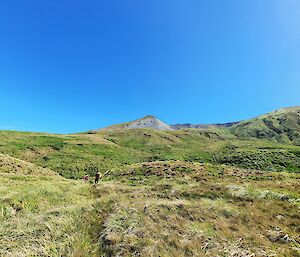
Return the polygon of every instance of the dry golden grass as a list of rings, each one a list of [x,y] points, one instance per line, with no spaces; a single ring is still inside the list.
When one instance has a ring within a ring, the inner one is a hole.
[[[258,171],[242,170],[228,167],[189,163],[176,161],[177,162],[162,162],[146,163],[131,165],[126,169],[113,171],[107,179],[111,182],[103,182],[94,192],[99,198],[96,207],[97,219],[101,223],[97,236],[103,251],[107,256],[299,256],[299,234],[300,228],[299,217],[299,192],[290,190],[289,185],[293,183],[299,185],[299,175],[280,174],[276,173],[262,174]],[[276,187],[271,186],[270,181],[274,183]]]
[[[14,174],[10,173],[0,177],[0,256],[18,257],[41,256],[49,256],[53,257],[66,256],[99,256],[99,247],[95,244],[90,236],[88,214],[91,210],[93,201],[89,190],[90,186],[82,182],[67,180],[58,176],[49,176],[43,175],[39,176]]]
[[[3,173],[9,173],[21,175],[35,175],[39,176],[44,175],[57,175],[57,173],[49,169],[43,168],[29,162],[25,161],[6,155],[0,154],[0,174],[3,175]]]
[[[0,156],[0,211],[0,241],[1,245],[0,256],[93,256],[172,256],[176,257],[189,256],[299,256],[300,211],[300,174],[278,173],[264,173],[260,171],[239,169],[225,166],[178,161],[163,161],[139,163],[111,170],[96,187],[82,181],[68,180],[58,176],[50,176],[43,168],[6,156]]]

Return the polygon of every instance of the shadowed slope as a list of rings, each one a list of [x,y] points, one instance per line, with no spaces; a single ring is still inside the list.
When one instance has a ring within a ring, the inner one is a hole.
[[[253,119],[241,122],[234,126],[230,129],[233,134],[242,137],[253,137],[261,139],[269,139],[284,143],[291,143],[296,145],[300,145],[300,107],[291,107],[277,110],[273,112],[263,115],[257,117]]]

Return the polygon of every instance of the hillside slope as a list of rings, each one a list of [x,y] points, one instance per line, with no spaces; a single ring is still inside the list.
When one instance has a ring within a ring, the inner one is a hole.
[[[103,246],[104,256],[173,256],[177,257],[192,256],[238,256],[242,257],[259,256],[263,257],[272,256],[298,256],[300,243],[299,232],[300,227],[298,210],[299,206],[299,174],[266,173],[258,171],[238,169],[224,166],[177,161],[160,161],[134,164],[111,171],[105,178],[101,185],[95,189],[95,193],[99,200],[97,207],[99,215],[99,219],[103,221],[98,237],[99,241]]]
[[[287,144],[300,145],[300,106],[296,107],[292,107],[280,109],[257,117],[252,119],[243,121],[214,124],[193,124],[189,123],[170,125],[163,122],[155,117],[150,115],[134,121],[110,126],[100,130],[90,131],[90,133],[99,133],[99,131],[111,130],[134,129],[151,129],[165,131],[195,129],[201,130],[226,131],[238,137],[247,138],[265,139]]]
[[[259,116],[253,119],[241,122],[231,127],[230,130],[234,135],[241,137],[252,137],[260,139],[265,139],[274,140],[278,142],[285,143],[291,143],[296,145],[300,145],[300,107],[292,107],[288,108],[283,108],[267,114]]]
[[[21,257],[42,256],[60,257],[133,256],[149,257],[154,256],[172,256],[176,257],[195,256],[203,257],[208,256],[299,256],[300,238],[299,207],[300,195],[299,174],[291,173],[275,173],[233,168],[228,166],[196,163],[181,161],[157,161],[151,162],[136,163],[112,169],[107,173],[96,187],[82,181],[70,180],[57,176],[18,175],[10,173],[0,174],[0,256],[6,257],[17,256]]]
[[[300,172],[300,147],[286,144],[280,144],[273,141],[249,138],[239,138],[234,136],[227,131],[197,130],[186,130],[164,131],[149,129],[122,129],[120,130],[103,130],[95,134],[57,135],[38,133],[29,133],[9,131],[0,131],[0,153],[4,154],[50,169],[67,178],[80,178],[86,173],[93,174],[96,168],[104,171],[130,164],[149,161],[158,161],[179,160],[227,164],[238,167],[258,169],[266,171],[281,171]]]
[[[299,219],[300,187],[299,183],[300,159],[300,147],[288,144],[280,144],[274,141],[251,138],[239,138],[222,129],[159,130],[147,128],[122,129],[102,130],[95,134],[60,135],[9,131],[0,131],[0,243],[0,256],[8,257],[53,256],[93,257],[100,256],[180,256],[299,256],[300,241],[299,234],[300,228]],[[94,176],[96,170],[100,170],[105,175],[98,186],[93,186],[89,183],[84,183],[80,178],[87,173]]]
[[[39,175],[37,176],[43,175],[51,176],[58,175],[58,174],[53,171],[49,169],[43,168],[32,163],[22,160],[6,155],[0,154],[0,172],[3,173],[8,173],[22,175]]]
[[[89,218],[82,216],[88,214],[94,199],[91,197],[89,185],[82,182],[82,181],[68,180],[58,175],[53,171],[38,166],[6,155],[0,155],[0,256],[7,257],[13,257],[50,256],[52,257],[67,256],[89,256],[94,257],[99,256],[99,246],[93,242],[93,239],[89,233]]]

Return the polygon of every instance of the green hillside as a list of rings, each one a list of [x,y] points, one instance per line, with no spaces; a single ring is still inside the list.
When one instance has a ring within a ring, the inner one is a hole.
[[[300,215],[300,150],[297,124],[298,108],[290,108],[271,113],[245,123],[236,124],[230,127],[214,127],[207,129],[157,130],[159,129],[118,127],[85,133],[65,135],[10,131],[0,131],[0,257],[22,256],[73,256],[77,257],[116,256],[257,256],[300,256]],[[94,175],[98,169],[104,175],[98,186],[82,180],[84,174]],[[267,133],[270,119],[276,128],[285,128],[280,135]],[[261,130],[266,137],[250,133]]]
[[[104,171],[129,164],[151,161],[176,160],[182,160],[196,162],[206,162],[224,164],[245,168],[250,168],[268,171],[287,171],[298,172],[300,168],[300,147],[288,144],[281,144],[273,141],[235,137],[225,130],[198,130],[194,129],[173,131],[161,131],[149,129],[127,129],[123,130],[105,130],[95,134],[56,135],[50,134],[4,131],[0,131],[0,153],[9,155],[55,171],[67,178],[80,178],[86,173],[92,174],[98,168]]]
[[[269,139],[274,140],[278,142],[285,143],[289,143],[297,145],[300,145],[300,107],[291,107],[282,109],[260,116],[254,119],[238,123],[238,124],[233,126],[230,130],[234,134],[241,137],[253,137],[263,139]]]

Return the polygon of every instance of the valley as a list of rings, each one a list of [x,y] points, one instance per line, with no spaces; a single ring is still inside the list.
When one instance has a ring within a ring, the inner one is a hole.
[[[0,131],[0,256],[150,256],[300,256],[300,232],[300,154],[298,122],[299,108],[275,112],[252,120],[235,123],[230,126],[216,126],[176,129],[159,121],[153,116],[147,116],[146,121],[140,120],[97,130],[74,134],[56,134],[10,131]],[[103,175],[98,186],[93,185],[93,177],[98,169]],[[271,119],[278,134],[269,133]],[[267,137],[251,133],[258,129]],[[88,182],[81,180],[85,174],[91,176]]]

